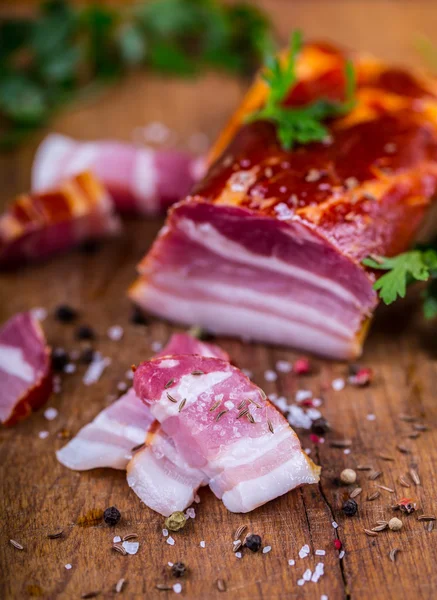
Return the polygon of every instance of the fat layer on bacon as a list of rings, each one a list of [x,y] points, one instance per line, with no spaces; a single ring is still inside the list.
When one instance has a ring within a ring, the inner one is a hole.
[[[370,57],[346,53],[328,45],[314,44],[304,47],[297,64],[298,80],[285,103],[298,106],[323,98],[340,100],[344,91],[344,67],[347,57],[354,61],[358,87],[355,107],[349,114],[327,123],[330,135],[324,142],[300,146],[288,151],[280,147],[273,124],[265,121],[246,123],[246,116],[264,104],[269,89],[259,77],[211,151],[209,172],[186,199],[171,209],[166,223],[153,246],[139,266],[139,278],[130,291],[131,299],[150,312],[186,324],[194,323],[221,334],[237,335],[272,343],[295,346],[333,358],[352,358],[360,354],[368,323],[378,299],[372,287],[375,276],[360,264],[363,258],[371,254],[391,256],[407,249],[437,188],[437,86],[435,81],[408,70],[392,68]]]
[[[261,390],[236,368],[223,360],[198,356],[174,355],[154,359],[139,366],[134,374],[134,387],[138,396],[149,405],[151,412],[161,424],[161,428],[172,440],[181,460],[204,474],[217,497],[221,498],[228,509],[234,512],[247,512],[305,483],[314,483],[318,481],[320,468],[314,465],[301,448],[298,438],[285,419],[265,397]]]
[[[12,425],[28,416],[31,412],[44,404],[52,391],[52,384],[50,350],[47,344],[39,322],[29,311],[14,316],[0,328],[0,423],[7,425]]]
[[[111,140],[87,141],[77,141],[60,134],[50,134],[41,144],[37,151],[32,170],[32,189],[39,192],[47,190],[66,178],[86,169],[92,171],[105,186],[112,197],[118,211],[136,214],[153,215],[162,211],[174,202],[187,194],[191,186],[199,177],[202,170],[203,159],[195,159],[189,154],[174,150],[156,150],[142,146]]]

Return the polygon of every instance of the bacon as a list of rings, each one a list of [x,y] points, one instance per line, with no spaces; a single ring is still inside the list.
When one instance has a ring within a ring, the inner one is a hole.
[[[158,151],[121,142],[108,140],[88,142],[80,142],[59,134],[50,134],[41,144],[35,157],[32,172],[32,187],[34,191],[43,191],[58,184],[64,179],[84,170],[91,170],[107,188],[119,212],[148,215],[154,215],[165,210],[174,202],[184,196],[203,171],[203,159],[195,159],[189,154],[174,150],[162,150]]]
[[[30,261],[44,259],[71,248],[88,239],[117,234],[120,229],[120,221],[113,211],[113,203],[104,189],[91,173],[84,172],[58,185],[50,191],[19,196],[0,217],[0,265],[5,266]]]
[[[313,143],[287,151],[280,147],[273,124],[265,121],[246,123],[246,116],[264,104],[268,91],[263,79],[259,78],[211,151],[209,171],[189,196],[171,209],[165,225],[148,254],[138,266],[139,277],[130,290],[130,297],[140,306],[156,315],[186,324],[197,324],[213,332],[302,348],[333,358],[347,359],[359,356],[371,316],[378,302],[373,288],[374,274],[360,263],[368,254],[394,255],[408,248],[437,189],[437,83],[420,75],[389,67],[372,58],[352,55],[358,78],[357,103],[349,115],[328,122],[330,137],[325,143]],[[307,45],[298,60],[298,81],[285,103],[298,106],[321,98],[342,99],[346,53],[325,45]]]
[[[142,364],[136,369],[134,377],[134,388],[139,398],[148,404],[151,412],[161,424],[162,429],[172,440],[176,449],[176,456],[191,467],[201,471],[208,480],[212,490],[231,512],[247,512],[305,483],[314,483],[318,481],[320,468],[314,465],[301,448],[298,438],[285,419],[265,397],[264,393],[235,367],[220,359],[198,356],[175,355],[158,358]],[[152,500],[157,497],[156,483],[150,482]],[[176,479],[172,472],[171,478]]]
[[[6,425],[12,425],[25,418],[33,411],[41,407],[51,394],[52,386],[50,349],[46,343],[45,337],[39,322],[30,312],[23,312],[14,316],[0,328],[0,422]]]
[[[57,452],[57,459],[65,466],[74,470],[87,470],[102,467],[109,467],[124,470],[133,454],[132,449],[146,442],[148,433],[157,429],[158,425],[147,406],[138,400],[132,387],[128,392],[108,407],[99,413],[92,422],[84,426],[69,443]],[[188,353],[194,353],[207,356],[218,356],[226,360],[228,355],[218,347],[212,344],[206,344],[185,333],[173,334],[168,343],[157,356],[163,356],[174,351]]]

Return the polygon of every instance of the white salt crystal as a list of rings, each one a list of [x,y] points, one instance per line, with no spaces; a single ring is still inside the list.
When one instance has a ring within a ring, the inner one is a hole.
[[[328,596],[324,594],[322,596],[321,594],[320,600],[328,600]]]
[[[337,522],[333,521],[332,523],[332,527],[335,529],[337,529],[339,525],[338,524]]]
[[[186,517],[194,519],[196,515],[195,509],[193,508],[188,508],[185,514],[186,516]]]
[[[326,554],[325,550],[319,549],[318,548],[315,552],[315,555],[322,556],[324,556]]]
[[[168,562],[168,566],[171,567],[172,567],[174,563],[172,562]]]
[[[278,376],[276,372],[272,370],[266,370],[264,373],[264,377],[267,382],[274,382],[277,380]]]
[[[120,391],[126,391],[128,387],[128,384],[125,382],[119,382],[117,385],[117,389]]]
[[[271,546],[267,546],[263,548],[262,553],[265,554],[271,551]]]
[[[51,421],[55,419],[58,415],[58,410],[55,408],[49,407],[51,408],[47,408],[44,412],[44,416],[47,420]]]
[[[346,551],[342,550],[339,555],[339,559],[341,559],[345,556],[345,552]]]
[[[229,410],[231,410],[235,406],[233,402],[231,401],[226,401],[224,404],[225,407]]]
[[[332,384],[332,389],[335,391],[340,391],[344,389],[345,385],[345,380],[342,378],[338,378],[334,380],[333,380],[331,386]]]
[[[113,543],[116,543],[121,542],[121,537],[119,536],[114,536],[113,539]]]
[[[310,407],[309,409],[308,407],[306,414],[313,420],[315,420],[321,418],[322,416],[321,412],[319,410]]]
[[[197,493],[194,497],[194,502],[196,503],[200,503],[200,498],[198,494]]]
[[[285,220],[293,217],[293,211],[289,208],[287,204],[283,202],[280,202],[274,206],[274,209],[276,213],[278,220]]]
[[[297,390],[295,398],[296,402],[302,402],[306,400],[311,399],[313,394],[310,390]]]
[[[124,331],[122,327],[118,325],[113,325],[115,326],[111,326],[107,331],[107,334],[109,338],[113,341],[117,341],[121,340],[124,334]]]
[[[288,408],[288,413],[287,418],[289,423],[294,427],[298,427],[306,429],[310,429],[312,424],[312,420],[310,419],[302,408],[296,405],[290,405]]]
[[[313,406],[317,408],[321,406],[323,402],[320,398],[313,398],[312,402]]]
[[[311,579],[312,573],[311,569],[307,568],[303,575],[303,579],[306,581],[310,581]]]
[[[351,449],[347,448],[345,449],[343,450],[345,451],[343,451],[345,455],[349,455],[351,453]]]
[[[320,578],[324,573],[324,563],[321,563],[321,562],[317,564],[311,579],[312,582],[317,583]]]
[[[299,579],[297,582],[297,583],[299,586],[303,586],[305,584],[305,580],[303,579]]]
[[[242,553],[240,552],[235,552],[235,556],[240,559],[242,558]]]
[[[163,536],[166,537],[170,534],[169,533],[168,530],[164,528],[162,531]]]
[[[288,373],[292,371],[292,365],[289,361],[283,360],[278,360],[275,365],[278,372],[284,373]]]
[[[288,563],[290,566],[294,566],[295,564],[295,560],[291,559],[290,560],[289,558]]]
[[[68,374],[71,374],[75,372],[76,370],[76,365],[72,363],[69,363],[64,366],[63,371]]]
[[[205,548],[206,546],[206,545],[205,541],[201,540],[203,541],[200,541],[200,547]]]
[[[99,380],[105,369],[107,367],[111,364],[111,359],[107,357],[103,358],[100,353],[96,352],[94,355],[93,360],[86,371],[83,378],[83,383],[88,386],[94,384]]]
[[[139,547],[139,542],[133,541],[123,541],[122,545],[126,552],[131,555],[135,555],[138,551]]]
[[[173,585],[173,591],[178,594],[181,593],[182,589],[182,585],[179,583],[177,583]]]
[[[151,347],[152,351],[156,353],[160,351],[161,350],[163,346],[161,342],[157,341],[153,341],[155,342],[152,342]]]
[[[307,455],[310,455],[311,453],[311,449],[309,448],[305,448],[305,450],[304,450]]]
[[[70,563],[66,563],[68,564],[65,564],[65,569],[69,570],[73,567],[72,566]]]
[[[166,543],[167,543],[172,546],[175,544],[175,540],[170,536],[166,539]]]
[[[300,549],[299,554],[299,556],[301,559],[306,557],[309,555],[310,551],[310,549],[308,545],[306,544]]]
[[[45,439],[49,436],[49,432],[47,431],[40,431],[38,435],[39,438],[41,439]]]
[[[376,415],[374,414],[368,414],[366,417],[368,421],[372,421],[376,420]]]
[[[45,320],[48,314],[48,312],[45,308],[41,307],[37,307],[30,310],[32,317],[40,321],[41,321]]]
[[[126,379],[131,380],[133,380],[134,375],[134,371],[133,373],[132,369],[130,369],[126,371],[125,375]]]

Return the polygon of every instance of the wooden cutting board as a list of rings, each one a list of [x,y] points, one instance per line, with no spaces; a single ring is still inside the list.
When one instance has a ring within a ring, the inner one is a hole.
[[[293,400],[297,389],[309,389],[324,400],[321,411],[333,427],[324,444],[314,445],[306,431],[299,432],[303,445],[323,468],[321,484],[295,491],[247,515],[230,514],[208,490],[201,490],[195,518],[175,537],[175,546],[168,545],[162,534],[163,518],[144,507],[126,485],[124,473],[108,470],[74,473],[57,463],[54,452],[66,442],[58,437],[64,429],[74,434],[108,404],[131,364],[151,357],[153,342],[164,343],[175,328],[153,318],[146,327],[130,324],[130,305],[124,293],[135,276],[135,266],[149,246],[163,221],[132,219],[126,223],[124,235],[90,256],[76,251],[45,264],[0,276],[0,321],[19,311],[42,306],[50,312],[43,324],[50,344],[76,350],[73,325],[62,325],[53,318],[53,309],[64,302],[80,310],[79,322],[91,324],[99,335],[94,347],[113,360],[97,384],[86,388],[82,382],[84,366],[63,377],[62,392],[52,396],[47,405],[60,411],[56,419],[47,422],[41,411],[14,428],[0,431],[1,454],[0,479],[0,597],[80,598],[83,593],[100,592],[100,597],[112,597],[114,586],[121,577],[126,579],[121,598],[171,598],[175,591],[157,591],[156,585],[182,583],[182,596],[192,599],[217,598],[247,599],[306,598],[360,598],[430,599],[436,596],[437,533],[428,531],[428,523],[418,522],[417,513],[404,518],[401,532],[385,531],[371,538],[362,531],[396,515],[390,505],[404,496],[414,497],[423,513],[436,514],[437,410],[436,325],[423,323],[417,296],[390,309],[380,309],[371,331],[361,363],[374,369],[375,377],[370,388],[333,391],[331,381],[347,376],[347,365],[312,359],[312,375],[280,374],[276,382],[266,382],[264,373],[282,359],[293,362],[300,354],[286,349],[247,344],[231,339],[217,339],[239,366],[253,371],[255,381],[265,389]],[[51,129],[81,138],[116,137],[130,140],[133,128],[157,119],[175,130],[183,146],[194,132],[204,132],[212,139],[235,107],[245,88],[242,82],[211,73],[196,81],[175,81],[145,74],[132,77],[105,95],[61,115]],[[309,35],[327,37],[400,62],[419,62],[410,48],[415,31],[427,33],[437,41],[437,8],[434,2],[292,2],[285,0],[263,0],[283,40],[294,26],[302,26]],[[0,158],[2,203],[29,186],[31,158],[44,132],[20,150]],[[341,513],[341,504],[353,488],[340,487],[336,481],[342,469],[363,464],[383,473],[376,481],[368,480],[369,471],[358,471],[358,484],[363,490],[358,500],[359,515],[349,519]],[[233,532],[241,525],[262,536],[264,546],[272,546],[268,554],[245,552],[239,560],[232,551]],[[141,546],[136,556],[123,556],[111,550],[113,536],[136,532]],[[112,529],[91,516],[114,504],[123,513],[121,523]],[[416,439],[408,438],[414,424],[400,419],[400,414],[411,415],[430,428]],[[297,584],[307,569],[313,570],[322,561],[325,573],[317,583]],[[168,562],[184,561],[189,573],[181,580],[172,579]],[[107,328],[116,323],[124,328],[124,338],[119,342],[108,339]],[[332,440],[351,439],[350,453],[331,447]],[[414,467],[422,483],[416,487],[407,472]],[[346,555],[341,560],[333,542],[339,537]],[[20,552],[7,541],[12,537],[25,547]],[[403,488],[397,479],[404,474],[412,487]],[[299,551],[307,543],[310,556],[299,559]],[[218,591],[216,580],[225,580],[227,592]],[[60,539],[48,539],[46,535],[64,530]],[[372,502],[365,499],[376,490],[382,494]],[[390,551],[400,549],[393,563]],[[44,440],[38,436],[44,430],[50,434]]]

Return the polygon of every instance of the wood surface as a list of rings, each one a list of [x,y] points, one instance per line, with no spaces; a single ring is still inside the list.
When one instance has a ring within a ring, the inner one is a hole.
[[[56,461],[54,451],[66,442],[56,436],[64,428],[74,434],[106,405],[131,364],[151,357],[153,341],[165,342],[174,328],[154,318],[146,327],[129,323],[130,305],[124,292],[135,276],[135,265],[150,245],[163,220],[130,219],[122,237],[106,244],[93,256],[72,252],[42,265],[0,276],[0,322],[21,310],[40,306],[50,310],[44,326],[50,345],[75,349],[74,326],[56,323],[52,310],[62,302],[80,309],[80,322],[91,324],[100,335],[94,346],[113,361],[98,383],[86,388],[82,382],[84,368],[63,377],[63,393],[52,396],[47,405],[59,409],[59,416],[49,423],[41,411],[16,427],[0,430],[0,598],[80,598],[83,593],[100,592],[100,597],[112,598],[115,583],[122,577],[127,580],[120,598],[172,598],[174,591],[158,591],[155,584],[179,582],[170,576],[167,561],[184,561],[190,572],[182,581],[182,597],[198,600],[206,598],[259,599],[299,598],[319,600],[324,593],[331,599],[429,599],[437,597],[437,533],[428,531],[428,524],[416,521],[418,513],[437,513],[437,487],[436,324],[422,322],[417,293],[392,308],[379,310],[369,336],[361,363],[374,369],[375,381],[365,390],[349,386],[335,393],[330,384],[334,378],[346,376],[347,365],[314,359],[311,376],[280,375],[275,383],[266,383],[263,373],[281,359],[293,360],[300,354],[286,349],[244,343],[231,339],[217,339],[239,366],[248,368],[267,393],[277,392],[292,400],[297,389],[311,389],[325,400],[321,410],[334,429],[318,447],[310,441],[308,432],[299,432],[304,448],[310,448],[313,459],[323,467],[321,484],[290,493],[247,515],[230,514],[208,490],[201,490],[196,519],[175,535],[176,545],[170,548],[162,535],[163,518],[144,507],[126,485],[124,473],[103,469],[82,473],[71,472]],[[183,144],[193,132],[205,132],[212,138],[226,121],[244,91],[244,82],[211,73],[195,81],[171,80],[145,74],[133,76],[101,97],[59,115],[51,130],[89,139],[107,136],[130,140],[133,128],[158,119],[176,131]],[[415,33],[428,33],[437,42],[437,5],[432,1],[391,2],[379,1],[295,2],[288,0],[263,0],[283,40],[292,28],[300,25],[310,36],[324,36],[401,63],[420,63],[411,48]],[[0,157],[1,202],[29,187],[31,161],[44,131],[19,150]],[[358,471],[359,515],[347,519],[339,509],[350,489],[335,482],[342,469],[366,463],[384,473],[375,481],[368,481],[368,471]],[[395,515],[390,504],[406,495],[416,499],[421,510],[403,519],[401,532],[386,531],[368,538],[362,530]],[[242,524],[263,537],[263,544],[273,547],[267,555],[246,552],[240,560],[232,552],[233,531]],[[103,524],[79,526],[78,519],[114,504],[122,512],[122,521],[113,529]],[[136,556],[123,556],[111,550],[112,537],[137,532],[141,546]],[[322,561],[326,571],[318,583],[296,584],[306,569]],[[413,425],[398,418],[401,413],[412,415],[431,429],[415,439],[406,438]],[[417,468],[422,485],[403,489],[397,479],[412,466]],[[122,341],[110,341],[105,334],[108,326],[121,324],[126,332]],[[330,440],[351,439],[351,454],[330,446]],[[365,500],[378,484],[395,489],[393,494],[383,490],[376,501]],[[346,553],[341,561],[333,544],[338,536]],[[298,552],[305,543],[311,547],[310,557],[299,559]],[[227,583],[227,593],[219,592],[215,584],[220,577]],[[46,535],[64,529],[63,538],[50,540]],[[22,552],[8,543],[10,537],[25,546]],[[395,548],[401,549],[393,563],[388,554]],[[393,456],[393,462],[377,458],[381,452]],[[397,450],[397,444],[408,446],[408,455]],[[313,555],[316,548],[327,551],[323,557]],[[48,439],[39,439],[39,431],[49,431]]]

